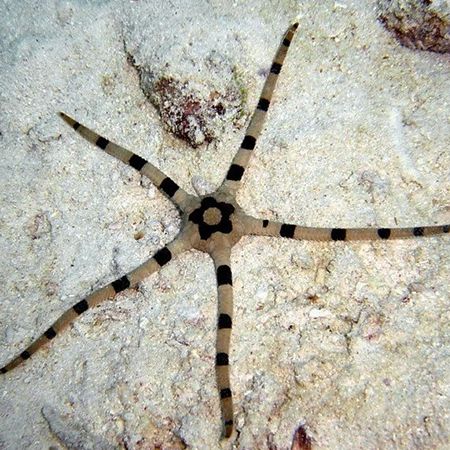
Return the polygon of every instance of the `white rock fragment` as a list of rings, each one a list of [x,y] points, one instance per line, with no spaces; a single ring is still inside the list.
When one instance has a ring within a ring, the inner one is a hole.
[[[312,308],[309,313],[310,318],[315,319],[319,319],[331,317],[332,315],[331,311],[325,310],[327,309],[322,309]]]

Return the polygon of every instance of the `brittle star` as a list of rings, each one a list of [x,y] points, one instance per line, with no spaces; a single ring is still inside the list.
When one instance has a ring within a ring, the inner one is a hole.
[[[233,407],[230,377],[229,357],[233,310],[233,287],[230,255],[232,247],[245,235],[272,236],[302,240],[330,241],[391,239],[428,236],[449,232],[449,225],[400,228],[315,228],[255,218],[246,214],[237,203],[236,195],[262,129],[279,74],[298,24],[294,23],[286,32],[274,58],[257,105],[239,149],[234,157],[224,180],[215,192],[199,197],[187,193],[169,177],[143,158],[97,134],[64,113],[59,113],[64,121],[90,142],[106,152],[132,167],[151,180],[179,209],[182,220],[181,230],[174,240],[158,251],[147,261],[129,273],[89,295],[69,309],[41,336],[16,358],[1,369],[2,374],[7,372],[26,360],[42,346],[52,340],[79,316],[89,309],[125,290],[137,286],[140,281],[157,271],[177,255],[190,249],[196,249],[208,253],[213,259],[216,273],[218,292],[218,308],[216,354],[215,360],[217,384],[220,397],[223,431],[224,437],[230,437],[233,430]]]

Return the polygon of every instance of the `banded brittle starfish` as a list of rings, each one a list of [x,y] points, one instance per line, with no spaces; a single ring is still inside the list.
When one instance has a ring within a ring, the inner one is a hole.
[[[231,436],[233,429],[233,406],[230,379],[229,357],[233,310],[233,287],[230,255],[232,247],[245,235],[274,236],[303,240],[331,241],[391,239],[429,236],[449,232],[449,225],[400,228],[315,228],[255,218],[246,214],[237,203],[236,195],[262,129],[279,74],[298,24],[294,23],[286,32],[274,58],[257,105],[239,149],[234,157],[223,183],[215,192],[199,197],[187,193],[169,177],[143,158],[97,134],[64,113],[60,113],[63,120],[87,140],[112,156],[129,165],[151,180],[176,206],[181,214],[182,222],[181,230],[174,240],[156,252],[153,257],[134,270],[91,294],[66,311],[63,315],[23,352],[0,370],[6,373],[27,359],[41,347],[52,340],[79,316],[89,309],[127,289],[137,286],[140,281],[157,271],[177,255],[190,249],[196,249],[208,253],[214,261],[218,290],[218,308],[216,354],[216,376],[220,398],[224,437]]]

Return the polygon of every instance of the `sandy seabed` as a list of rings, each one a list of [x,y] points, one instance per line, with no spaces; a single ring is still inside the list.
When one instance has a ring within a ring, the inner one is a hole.
[[[0,255],[0,366],[16,356],[64,311],[92,291],[134,268],[175,237],[180,225],[177,210],[149,183],[134,171],[82,140],[57,117],[63,110],[89,127],[145,157],[190,192],[206,193],[218,187],[242,138],[276,48],[287,26],[297,19],[301,24],[291,47],[260,139],[237,201],[253,216],[312,226],[341,227],[431,225],[449,223],[450,111],[448,56],[404,48],[382,27],[372,1],[239,1],[101,2],[30,0],[1,2],[0,131]],[[237,433],[229,442],[220,442],[219,404],[214,375],[216,290],[213,266],[207,254],[188,252],[142,283],[138,290],[129,290],[85,315],[63,334],[21,366],[0,378],[0,449],[179,449],[290,449],[295,431],[302,427],[315,449],[449,449],[449,237],[395,242],[329,244],[266,238],[244,238],[232,251],[235,309],[231,359]],[[200,97],[212,91],[231,92],[238,86],[241,113],[213,124],[214,139],[195,148],[172,134],[143,90],[140,71],[197,85]]]

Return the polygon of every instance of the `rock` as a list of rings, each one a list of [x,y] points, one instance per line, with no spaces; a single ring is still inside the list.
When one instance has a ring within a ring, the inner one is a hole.
[[[381,0],[380,5],[381,11],[379,17],[386,28],[394,34],[401,44],[411,49],[426,50],[441,53],[450,53],[450,10],[448,1],[439,0],[435,1],[429,0]]]

